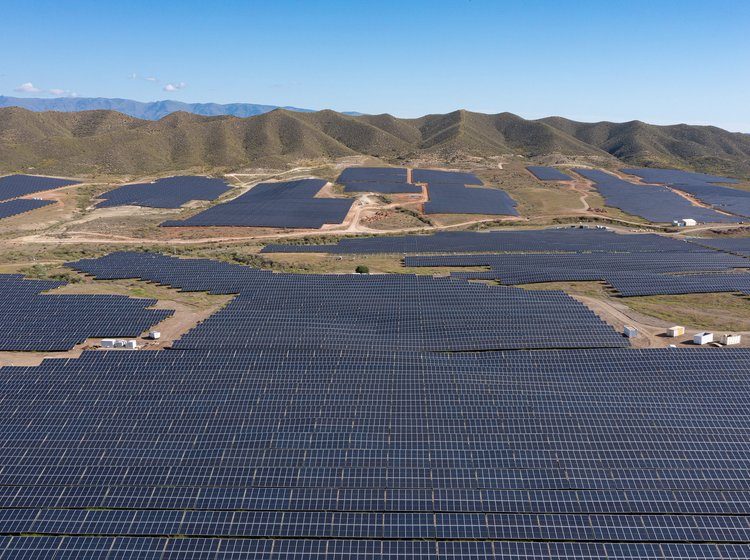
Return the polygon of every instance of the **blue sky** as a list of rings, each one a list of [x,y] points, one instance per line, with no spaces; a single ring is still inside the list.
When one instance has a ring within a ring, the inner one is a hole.
[[[419,1],[205,1],[13,0],[3,3],[2,22],[4,52],[0,66],[0,94],[29,97],[70,95],[130,98],[143,101],[174,99],[191,102],[246,102],[392,114],[405,117],[463,109],[491,113],[509,111],[530,119],[556,115],[584,121],[637,119],[658,124],[686,123],[715,125],[734,131],[750,132],[750,2],[746,0],[518,1],[485,0]]]

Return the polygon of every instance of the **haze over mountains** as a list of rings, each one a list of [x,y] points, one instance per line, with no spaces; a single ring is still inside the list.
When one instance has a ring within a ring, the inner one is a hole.
[[[271,105],[244,103],[221,104],[213,103],[188,103],[172,100],[165,100],[150,102],[141,102],[127,99],[113,98],[93,98],[73,97],[51,98],[24,98],[0,96],[0,107],[20,107],[37,112],[50,111],[77,112],[89,110],[110,110],[117,111],[136,118],[148,120],[158,120],[169,114],[180,111],[206,116],[229,115],[240,117],[246,117],[266,113],[278,108],[283,108],[291,111],[308,112],[313,110],[294,107],[282,107]]]
[[[549,155],[593,157],[600,161],[616,158],[630,166],[661,166],[686,168],[744,178],[750,176],[750,134],[732,133],[716,127],[686,125],[658,126],[636,121],[624,123],[582,123],[555,116],[531,121],[507,112],[493,115],[460,111],[405,120],[388,115],[347,115],[333,111],[303,112],[278,109],[244,118],[226,115],[204,116],[179,111],[157,120],[138,119],[116,111],[105,110],[74,112],[34,112],[16,107],[0,108],[0,172],[23,172],[32,167],[39,173],[70,175],[95,174],[153,174],[199,167],[233,169],[254,165],[282,167],[301,159],[333,158],[363,154],[394,162],[429,155],[448,162],[471,156],[487,157],[514,154],[536,159]]]

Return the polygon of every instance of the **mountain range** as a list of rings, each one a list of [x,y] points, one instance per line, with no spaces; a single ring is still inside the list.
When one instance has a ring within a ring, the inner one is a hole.
[[[23,98],[0,96],[0,107],[20,107],[37,112],[49,111],[76,112],[91,110],[110,110],[117,111],[136,118],[147,120],[158,120],[169,114],[180,111],[206,116],[229,115],[240,117],[246,117],[266,113],[279,108],[297,112],[311,112],[313,110],[287,106],[283,107],[269,105],[246,103],[219,104],[215,103],[188,103],[172,100],[165,100],[150,102],[141,102],[132,100],[116,98],[92,98],[74,97],[52,98]],[[345,114],[355,115],[360,113],[350,112]]]
[[[636,121],[624,123],[581,123],[557,116],[529,121],[511,113],[481,114],[462,110],[405,120],[388,115],[347,115],[331,111],[303,112],[278,109],[245,118],[226,115],[204,116],[178,111],[157,120],[140,119],[112,110],[72,112],[34,112],[16,107],[0,108],[0,172],[27,172],[31,168],[40,173],[76,176],[102,174],[144,175],[191,169],[196,167],[234,170],[252,165],[281,168],[300,160],[317,160],[364,154],[395,163],[424,157],[447,162],[458,162],[467,157],[520,155],[537,162],[548,156],[568,156],[631,166],[659,166],[683,168],[744,178],[750,178],[750,134],[733,133],[715,127],[686,125],[658,126]]]

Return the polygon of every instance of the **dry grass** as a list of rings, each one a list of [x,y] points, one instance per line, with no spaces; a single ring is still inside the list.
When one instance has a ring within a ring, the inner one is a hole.
[[[632,309],[640,313],[676,324],[684,325],[699,329],[723,331],[750,331],[750,299],[746,296],[729,293],[717,293],[713,294],[696,294],[624,298],[620,300]]]

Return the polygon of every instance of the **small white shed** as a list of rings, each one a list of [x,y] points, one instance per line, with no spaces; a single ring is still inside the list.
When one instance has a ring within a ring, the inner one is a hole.
[[[115,344],[115,340],[113,339],[102,339],[101,342],[101,347],[104,348],[114,348]]]
[[[624,327],[623,334],[628,338],[633,338],[637,337],[638,333],[637,329],[634,327],[625,325],[627,326]]]
[[[740,344],[741,340],[741,335],[735,334],[724,334],[721,338],[721,343],[724,345],[735,345]]]
[[[697,345],[702,345],[713,342],[713,333],[709,332],[702,332],[694,335],[693,339],[693,343]]]
[[[134,340],[129,340],[127,341],[126,342],[126,348],[129,349],[137,349],[137,342]]]
[[[696,226],[698,222],[694,219],[690,218],[683,218],[681,221],[684,226]]]
[[[685,328],[682,326],[674,326],[667,329],[666,334],[668,337],[672,337],[672,338],[684,335],[685,333]]]

